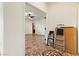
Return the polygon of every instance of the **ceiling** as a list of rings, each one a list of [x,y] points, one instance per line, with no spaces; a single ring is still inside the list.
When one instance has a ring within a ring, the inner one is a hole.
[[[34,15],[34,20],[43,20],[46,15],[46,13],[38,9],[31,5],[27,3],[25,3],[25,13],[28,14],[30,13],[33,17]],[[26,14],[26,19],[28,19],[27,15]]]

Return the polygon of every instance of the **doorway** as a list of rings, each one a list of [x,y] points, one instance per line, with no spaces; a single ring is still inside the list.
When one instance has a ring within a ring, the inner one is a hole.
[[[32,33],[35,34],[35,25],[36,24],[32,23]]]
[[[46,32],[46,18],[45,17],[46,17],[46,13],[34,7],[33,6],[27,3],[25,3],[26,9],[25,9],[25,55],[41,55],[44,49],[45,49],[44,47],[45,47],[46,44],[46,40],[45,40],[45,32]],[[40,49],[41,48],[41,49]],[[40,51],[41,51],[41,52]],[[39,52],[40,52],[40,53]]]

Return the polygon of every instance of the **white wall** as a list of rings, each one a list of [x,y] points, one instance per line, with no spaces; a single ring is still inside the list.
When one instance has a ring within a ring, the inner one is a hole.
[[[20,56],[25,55],[25,50],[24,52],[25,48],[25,36],[24,31],[25,33],[24,28],[25,24],[24,23],[24,3],[17,2],[13,3],[14,2],[10,3],[12,2],[9,3],[9,2],[5,3],[4,4],[4,55],[13,56]]]
[[[45,20],[43,18],[42,20],[38,19],[36,20],[34,20],[35,28],[35,34],[45,35]],[[26,22],[25,29],[25,33],[28,34],[32,34],[32,21],[31,21],[28,19],[26,19],[26,20],[25,24]]]
[[[35,22],[35,26],[36,34],[46,35],[45,34],[45,20],[43,19],[41,20],[36,20]]]
[[[44,2],[27,2],[30,4],[41,10],[45,12],[47,12],[47,4]]]
[[[32,21],[31,21],[27,19],[25,21],[25,34],[32,34]]]
[[[0,55],[3,54],[3,4],[4,3],[0,2]]]
[[[47,18],[47,24],[48,30],[54,30],[58,23],[59,24],[64,24],[66,26],[72,26],[76,27],[77,16],[76,12],[77,13],[76,9],[77,11],[76,6],[78,4],[72,3],[50,3],[48,7]]]

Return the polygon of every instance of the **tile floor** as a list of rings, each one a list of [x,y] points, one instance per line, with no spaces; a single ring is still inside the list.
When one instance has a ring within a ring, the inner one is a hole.
[[[47,46],[46,44],[45,37],[41,35],[25,35],[25,40],[26,38],[25,43],[26,41],[25,48],[26,46],[26,51],[25,55],[28,56],[69,56],[72,55],[65,52],[63,54],[63,52],[56,49],[51,46]]]

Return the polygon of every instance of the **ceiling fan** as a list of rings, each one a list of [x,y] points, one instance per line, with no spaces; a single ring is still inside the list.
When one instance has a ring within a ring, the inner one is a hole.
[[[29,13],[25,13],[25,17],[26,17],[32,21],[35,16],[32,12],[27,12]]]

